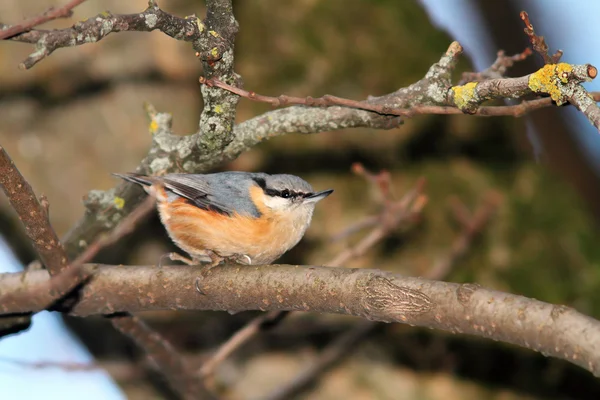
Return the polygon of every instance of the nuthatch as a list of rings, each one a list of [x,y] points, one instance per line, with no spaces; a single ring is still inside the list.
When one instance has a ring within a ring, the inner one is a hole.
[[[211,261],[214,266],[225,258],[246,264],[267,264],[271,263],[296,245],[304,235],[310,223],[316,203],[331,194],[333,190],[314,192],[310,184],[295,175],[239,172],[223,172],[211,174],[169,174],[160,177],[135,174],[113,174],[123,179],[142,185],[146,191],[156,197],[161,220],[173,242],[192,257],[192,261]]]

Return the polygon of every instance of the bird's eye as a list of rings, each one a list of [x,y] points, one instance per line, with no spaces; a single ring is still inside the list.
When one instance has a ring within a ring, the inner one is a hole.
[[[291,194],[289,190],[286,189],[281,192],[281,197],[284,198],[290,198],[291,196]]]

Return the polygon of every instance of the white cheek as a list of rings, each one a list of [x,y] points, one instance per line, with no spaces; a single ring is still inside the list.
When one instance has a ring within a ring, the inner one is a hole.
[[[290,206],[290,201],[281,197],[277,197],[265,196],[265,205],[270,208],[274,210],[279,210],[284,209]]]

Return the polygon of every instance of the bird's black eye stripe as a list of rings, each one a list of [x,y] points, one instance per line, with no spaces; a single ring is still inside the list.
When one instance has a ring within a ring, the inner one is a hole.
[[[265,194],[268,194],[266,195],[274,197],[277,196],[281,196],[281,193],[278,191],[274,189],[264,189]]]

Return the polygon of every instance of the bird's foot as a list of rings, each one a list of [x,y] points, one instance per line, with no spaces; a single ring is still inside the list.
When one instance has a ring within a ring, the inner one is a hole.
[[[188,258],[178,253],[172,252],[170,252],[162,255],[159,260],[158,266],[160,269],[163,265],[164,260],[168,258],[171,261],[178,261],[188,265],[195,265],[199,264],[199,260],[195,258]]]
[[[243,254],[235,254],[235,255],[228,257],[227,260],[237,264],[248,265],[252,265],[252,260],[249,255]]]

